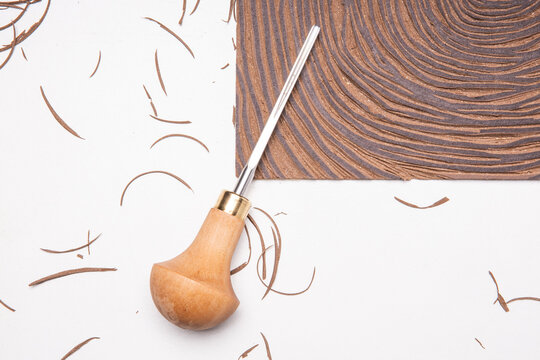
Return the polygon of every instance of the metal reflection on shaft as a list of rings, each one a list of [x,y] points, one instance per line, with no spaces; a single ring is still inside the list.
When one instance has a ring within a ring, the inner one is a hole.
[[[313,26],[310,31],[289,74],[287,79],[262,131],[258,140],[250,156],[239,177],[236,185],[233,192],[239,195],[243,195],[254,177],[256,169],[283,110],[303,68],[311,50],[320,31],[319,26]]]

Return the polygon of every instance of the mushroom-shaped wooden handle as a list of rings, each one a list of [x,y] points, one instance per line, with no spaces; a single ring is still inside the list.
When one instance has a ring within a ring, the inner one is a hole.
[[[223,194],[215,208],[211,209],[194,241],[183,253],[172,259],[164,262],[154,264],[151,272],[150,285],[153,300],[160,313],[169,321],[182,328],[194,330],[202,330],[212,328],[227,319],[238,307],[239,303],[231,284],[230,273],[230,267],[231,259],[244,226],[244,219],[249,209],[249,200],[239,197],[247,202],[240,213],[223,204]]]

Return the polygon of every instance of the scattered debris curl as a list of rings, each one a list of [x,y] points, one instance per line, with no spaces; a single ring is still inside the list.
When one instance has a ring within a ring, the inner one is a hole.
[[[42,278],[32,282],[27,286],[31,286],[30,287],[38,285],[51,280],[71,275],[76,274],[90,272],[102,272],[117,271],[117,268],[101,268],[83,267],[85,268],[80,268],[67,270],[56,273]]]
[[[203,143],[203,142],[196,138],[188,135],[182,134],[169,134],[160,138],[153,143],[150,147],[151,148],[158,143],[163,140],[168,138],[175,137],[181,137],[189,139],[194,141],[201,145],[208,153],[209,151],[208,147]]]
[[[50,103],[47,97],[46,96],[42,86],[40,86],[40,89],[41,93],[46,105],[53,116],[58,123],[66,130],[73,135],[79,138],[80,139],[84,140],[84,138],[83,138],[69,126],[67,124],[56,112]]]
[[[52,250],[48,249],[40,248],[41,250],[48,253],[59,254],[74,252],[81,249],[89,247],[92,243],[96,241],[102,234],[100,234],[93,239],[88,241],[87,244],[85,244],[79,247],[71,249],[65,250]]]
[[[148,20],[154,22],[160,26],[163,29],[173,36],[186,48],[193,58],[195,58],[195,56],[192,50],[191,49],[184,40],[170,29],[160,22],[154,19],[149,17],[144,18]]]
[[[430,205],[426,206],[419,206],[405,201],[398,198],[394,196],[395,200],[409,207],[417,209],[427,209],[436,207],[441,205],[449,201],[449,199],[448,197],[444,197],[441,199]]]
[[[169,172],[158,170],[154,170],[156,171],[150,171],[140,174],[135,177],[127,184],[122,193],[120,201],[120,206],[124,205],[123,204],[123,200],[126,192],[129,187],[134,181],[143,176],[150,174],[162,174],[167,175],[175,179],[181,183],[193,192],[193,190],[189,185],[189,184],[179,177]]]
[[[156,48],[155,55],[155,65],[158,78],[161,87],[165,95],[168,96],[167,93],[164,82],[162,78],[158,58],[158,51]]]
[[[0,304],[2,305],[9,310],[13,312],[17,311],[11,307],[1,300],[0,299]]]
[[[89,78],[92,78],[94,76],[98,69],[101,61],[101,51],[100,49],[99,54],[98,61],[95,67],[95,68],[91,74]]]
[[[149,99],[150,105],[155,116],[157,117],[158,115],[156,108],[153,102],[153,100],[145,85],[143,83],[143,88],[145,92],[148,99]]]
[[[61,358],[61,360],[65,360],[66,359],[85,345],[89,343],[89,342],[93,340],[100,339],[100,337],[91,337],[82,342],[74,347],[67,353]]]
[[[249,348],[240,355],[238,359],[239,359],[239,360],[247,357],[250,352],[256,348],[259,344],[257,344]]]
[[[476,342],[484,349],[486,349],[479,339],[475,338]]]
[[[177,121],[169,120],[157,117],[158,116],[149,115],[149,116],[158,121],[167,123],[178,124],[188,124],[193,123],[190,121]]]

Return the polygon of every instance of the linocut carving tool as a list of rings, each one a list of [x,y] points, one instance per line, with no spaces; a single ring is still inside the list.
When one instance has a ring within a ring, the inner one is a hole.
[[[230,276],[230,265],[232,256],[244,226],[244,222],[252,204],[244,195],[255,174],[256,169],[270,138],[308,57],[320,30],[318,26],[313,25],[302,47],[268,119],[247,163],[241,173],[233,191],[222,191],[215,207],[211,208],[194,241],[184,252],[171,260],[154,264],[151,272],[150,285],[153,300],[160,313],[169,321],[183,328],[195,330],[202,330],[212,328],[227,319],[238,307],[239,302],[232,287]]]

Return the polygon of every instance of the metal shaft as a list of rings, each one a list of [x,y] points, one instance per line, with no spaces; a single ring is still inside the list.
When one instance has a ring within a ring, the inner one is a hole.
[[[257,167],[277,123],[302,70],[320,30],[319,26],[312,26],[312,27],[302,47],[292,68],[277,100],[271,112],[256,144],[248,160],[239,177],[236,185],[234,189],[234,194],[243,195],[253,178]]]

